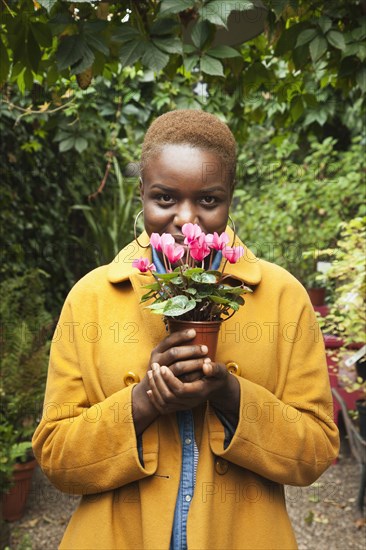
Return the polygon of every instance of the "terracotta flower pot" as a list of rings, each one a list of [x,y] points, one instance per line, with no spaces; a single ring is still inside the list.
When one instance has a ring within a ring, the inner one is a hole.
[[[17,463],[14,465],[13,478],[14,483],[8,492],[3,495],[2,500],[2,510],[3,518],[8,521],[15,521],[20,519],[23,515],[31,485],[31,482],[34,470],[38,462],[34,459],[25,463]]]
[[[196,337],[188,343],[195,345],[206,345],[208,348],[208,352],[207,356],[213,361],[215,360],[218,338],[221,325],[223,321],[187,321],[172,319],[168,319],[168,325],[170,333],[182,330],[193,328],[196,332]]]
[[[320,288],[308,288],[306,289],[311,301],[312,305],[318,307],[324,305],[325,301],[326,291],[326,289],[322,287],[318,287]]]

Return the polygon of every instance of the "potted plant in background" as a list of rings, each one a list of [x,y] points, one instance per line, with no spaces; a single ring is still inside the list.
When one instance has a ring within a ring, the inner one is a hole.
[[[331,306],[323,328],[342,339],[342,344],[338,353],[338,371],[346,390],[354,393],[357,389],[361,396],[355,404],[357,408],[361,434],[366,439],[366,339],[366,277],[365,268],[366,246],[366,217],[359,217],[341,225],[341,237],[338,243],[338,248],[333,250],[334,260],[326,275],[327,280],[335,282],[334,300]]]
[[[209,349],[208,355],[214,361],[221,323],[232,316],[244,302],[243,294],[253,292],[241,281],[223,273],[227,262],[236,263],[245,252],[242,246],[228,246],[229,237],[225,232],[220,235],[216,233],[205,235],[197,224],[183,224],[184,245],[176,243],[172,235],[153,233],[150,238],[150,244],[157,252],[161,252],[166,273],[156,273],[156,267],[145,258],[134,260],[133,265],[143,272],[150,271],[156,281],[145,286],[149,290],[142,298],[142,302],[153,301],[146,307],[156,314],[161,314],[165,319],[170,332],[191,328],[195,328],[196,336],[192,343],[197,344],[206,344]],[[216,253],[225,258],[222,270],[213,269],[213,259]]]
[[[1,340],[1,376],[0,383],[1,405],[0,409],[1,419],[1,449],[2,513],[5,520],[12,521],[21,517],[26,503],[26,494],[30,487],[30,478],[36,465],[31,449],[31,438],[41,414],[47,372],[50,332],[53,325],[50,316],[44,307],[43,286],[42,278],[45,273],[35,269],[27,272],[23,275],[6,280],[0,284],[0,291],[2,298],[0,308],[2,329]],[[20,487],[15,480],[20,477],[25,482]],[[16,500],[19,507],[15,509]]]

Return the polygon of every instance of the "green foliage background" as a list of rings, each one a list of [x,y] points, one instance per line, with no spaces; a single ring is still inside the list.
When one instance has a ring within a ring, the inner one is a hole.
[[[2,275],[7,279],[21,274],[29,267],[39,267],[50,275],[46,283],[46,305],[55,317],[71,284],[96,265],[110,261],[117,250],[130,240],[133,216],[139,208],[136,164],[129,165],[135,175],[126,177],[128,163],[137,163],[144,132],[155,117],[174,108],[201,108],[218,115],[229,124],[237,140],[239,163],[233,213],[241,236],[258,254],[289,269],[306,284],[314,277],[314,258],[303,259],[303,253],[336,245],[340,222],[363,214],[364,168],[362,154],[365,141],[363,121],[366,80],[366,14],[362,1],[331,0],[327,2],[283,0],[265,1],[267,12],[264,33],[241,45],[218,45],[215,41],[216,25],[227,26],[229,12],[240,7],[244,18],[252,3],[212,0],[174,0],[131,2],[69,2],[61,0],[11,1],[0,3],[1,27],[0,57],[2,157],[1,168],[4,201],[1,242],[3,252]]]

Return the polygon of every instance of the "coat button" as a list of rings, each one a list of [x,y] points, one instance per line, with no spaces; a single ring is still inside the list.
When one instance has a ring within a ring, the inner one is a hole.
[[[217,474],[222,475],[226,474],[229,468],[228,460],[227,462],[226,460],[221,458],[217,458],[215,462],[215,470]]]
[[[128,386],[135,383],[139,383],[140,382],[140,378],[138,375],[131,371],[130,371],[128,372],[127,372],[123,379],[126,386]]]
[[[228,371],[232,374],[236,374],[236,375],[240,376],[241,372],[241,370],[239,366],[236,362],[231,361],[226,363],[226,367]]]

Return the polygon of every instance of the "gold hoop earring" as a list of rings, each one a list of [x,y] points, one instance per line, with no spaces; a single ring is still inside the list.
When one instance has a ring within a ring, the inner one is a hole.
[[[145,249],[149,248],[150,244],[146,246],[140,244],[137,237],[137,223],[138,219],[143,212],[143,209],[139,211],[135,217],[134,224],[134,237],[136,241],[140,248],[144,248]]]
[[[231,246],[233,247],[235,242],[236,236],[236,230],[235,223],[230,214],[228,214],[228,219],[231,223],[234,236],[233,235],[233,240]]]

